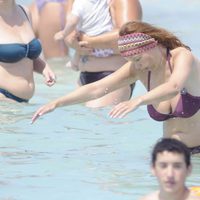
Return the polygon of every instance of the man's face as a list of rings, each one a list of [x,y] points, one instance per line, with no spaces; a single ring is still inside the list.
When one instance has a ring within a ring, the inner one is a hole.
[[[191,166],[187,167],[185,162],[184,155],[182,154],[171,152],[165,151],[161,153],[158,153],[157,158],[155,164],[152,168],[153,173],[157,178],[159,182],[161,190],[171,193],[177,192],[185,186],[185,181],[186,177],[190,174],[191,170]]]

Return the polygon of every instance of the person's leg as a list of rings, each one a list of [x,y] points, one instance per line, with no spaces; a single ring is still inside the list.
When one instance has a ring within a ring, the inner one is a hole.
[[[43,47],[44,55],[46,58],[61,57],[66,57],[68,53],[68,49],[64,43],[64,41],[55,41],[54,39],[54,35],[64,27],[65,21],[65,4],[63,3],[49,2],[44,5],[40,12],[40,18],[38,26],[38,35]]]

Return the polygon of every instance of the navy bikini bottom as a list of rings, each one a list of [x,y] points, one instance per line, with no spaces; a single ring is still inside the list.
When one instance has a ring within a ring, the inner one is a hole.
[[[23,102],[28,102],[28,100],[24,99],[21,98],[14,95],[7,91],[8,90],[2,89],[0,87],[0,93],[1,93],[6,97],[16,101],[20,103]]]
[[[197,147],[190,147],[189,149],[191,154],[194,155],[192,154],[196,154],[200,153],[200,146],[195,146]]]
[[[115,71],[104,71],[100,72],[81,72],[80,75],[80,81],[82,85],[86,85],[87,84],[92,83],[106,77],[107,76],[113,73]],[[135,85],[135,83],[134,83],[130,85],[131,90],[130,97],[131,98]]]

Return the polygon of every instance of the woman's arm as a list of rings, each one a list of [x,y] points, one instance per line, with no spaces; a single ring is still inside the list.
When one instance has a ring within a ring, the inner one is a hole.
[[[70,93],[69,94],[59,98],[43,106],[37,110],[33,116],[32,121],[32,123],[38,118],[42,115],[52,111],[58,107],[76,104],[86,102],[93,99],[96,99],[105,95],[113,91],[136,81],[137,77],[133,70],[132,63],[128,62],[118,70],[112,74],[100,80],[93,83],[82,86],[79,88]]]
[[[113,29],[115,30],[96,36],[92,37],[88,36],[85,34],[81,34],[79,38],[81,40],[79,44],[82,44],[82,41],[86,44],[85,47],[94,48],[103,48],[101,49],[109,48],[118,49],[117,41],[119,36],[119,30],[117,29]]]
[[[157,103],[167,100],[168,100],[176,96],[185,86],[190,76],[193,63],[194,59],[192,53],[187,50],[183,50],[176,56],[176,60],[174,62],[174,66],[173,71],[169,80],[169,81],[156,87],[144,95],[138,97],[125,102],[120,103],[111,110],[110,115],[112,118],[119,117],[119,118],[123,117],[130,112],[136,110],[139,106]]]
[[[149,92],[145,95],[141,97],[142,103],[142,105],[152,104],[156,102],[159,102],[167,100],[172,98],[182,91],[181,90],[185,87],[190,76],[191,72],[193,66],[194,58],[191,52],[187,50],[184,49],[179,52],[174,59],[173,64],[173,71],[169,80],[169,81],[155,88]]]
[[[56,78],[54,73],[50,68],[47,62],[44,61],[41,57],[42,56],[38,57],[39,58],[33,60],[33,70],[38,73],[42,74],[45,78],[45,83],[49,86],[53,86],[51,85],[55,84]]]
[[[67,7],[66,11],[67,15],[66,17],[67,19],[68,15],[70,15],[74,1],[75,0],[68,0],[67,3]]]
[[[76,30],[76,27],[79,21],[79,17],[76,16],[72,14],[70,14],[67,19],[67,22],[63,30],[60,31],[55,34],[54,37],[55,40],[62,40],[69,35],[74,31]]]
[[[46,67],[46,62],[40,57],[42,56],[38,57],[38,58],[33,60],[33,70],[38,73],[42,74],[45,67]]]

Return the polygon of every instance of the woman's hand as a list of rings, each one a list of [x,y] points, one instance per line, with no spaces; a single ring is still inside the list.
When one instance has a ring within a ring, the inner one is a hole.
[[[42,54],[41,56],[34,60],[33,63],[33,67],[34,71],[38,73],[43,74],[43,75],[45,78],[45,83],[49,86],[50,86],[54,85],[56,81],[56,77],[54,73],[49,66],[47,62],[44,61],[44,59],[42,59]]]
[[[89,46],[89,45],[87,41],[79,41],[78,46],[79,44],[79,54],[84,56],[85,55],[91,55],[91,54],[93,50],[93,48]]]
[[[80,41],[80,33],[74,32],[68,36],[65,40],[66,45],[74,49],[78,52],[79,55],[90,55],[92,52],[93,50],[94,49],[89,46],[87,41]]]
[[[61,31],[57,32],[54,36],[54,40],[59,41],[59,40],[63,40],[65,38],[64,33],[63,31]]]
[[[54,102],[50,102],[52,103],[49,103],[39,108],[34,114],[32,118],[31,123],[32,124],[41,116],[48,113],[53,111],[56,107],[56,103]]]
[[[128,114],[129,112],[133,112],[135,110],[140,106],[141,102],[140,98],[135,98],[137,99],[130,99],[132,100],[122,102],[115,106],[114,107],[110,112],[109,115],[111,118],[122,118]]]
[[[43,71],[42,73],[45,78],[45,81],[46,85],[50,86],[54,85],[56,81],[56,77],[53,71],[52,71],[48,65],[47,63],[46,66]]]
[[[73,32],[66,37],[65,40],[66,45],[74,49],[77,49],[78,47],[78,33],[74,31],[75,32]]]
[[[89,43],[91,38],[93,37],[86,35],[88,34],[83,33],[79,33],[79,40],[82,41],[87,41]]]

